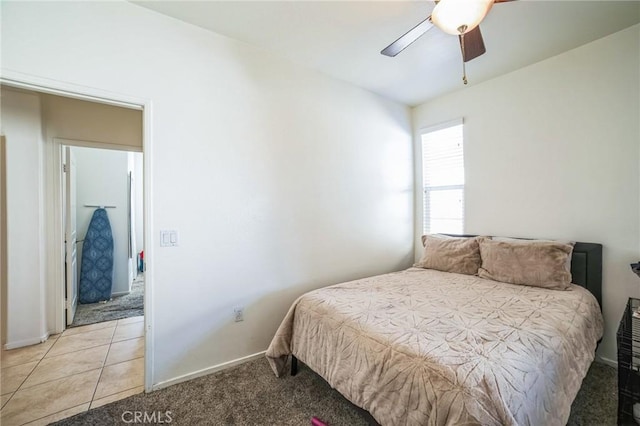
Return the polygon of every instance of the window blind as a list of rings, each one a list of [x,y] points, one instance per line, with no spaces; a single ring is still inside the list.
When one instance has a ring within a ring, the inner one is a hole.
[[[422,134],[422,161],[423,183],[423,227],[424,233],[453,233],[460,234],[464,233],[464,182],[465,184],[463,145],[463,124],[461,120],[425,130]]]

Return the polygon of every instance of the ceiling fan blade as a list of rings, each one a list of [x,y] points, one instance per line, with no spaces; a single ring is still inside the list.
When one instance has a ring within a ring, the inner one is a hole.
[[[494,0],[494,4],[496,3],[500,3],[507,2],[516,1],[514,0]]]
[[[463,54],[463,61],[467,62],[485,53],[486,51],[483,39],[480,31],[480,27],[478,26],[470,31],[464,34],[465,37],[459,36],[461,47]]]
[[[431,16],[429,16],[391,44],[381,51],[381,54],[391,57],[394,57],[434,26],[431,21]]]

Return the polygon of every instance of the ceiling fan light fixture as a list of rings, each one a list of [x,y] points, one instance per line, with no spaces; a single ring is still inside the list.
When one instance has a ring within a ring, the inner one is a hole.
[[[440,0],[433,9],[431,16],[432,23],[446,33],[454,35],[460,35],[470,31],[477,27],[492,7],[494,0]]]

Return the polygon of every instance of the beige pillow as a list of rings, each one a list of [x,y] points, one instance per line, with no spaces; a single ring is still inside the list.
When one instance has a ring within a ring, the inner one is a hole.
[[[421,259],[414,266],[423,268],[470,275],[477,275],[481,262],[480,253],[477,238],[455,237],[451,237],[439,235],[423,235],[424,254]]]
[[[533,242],[545,242],[567,244],[573,248],[575,245],[575,241],[563,240],[530,239],[515,238],[505,237],[495,237],[495,236],[490,238],[494,241],[501,241],[517,243],[521,243],[525,244]],[[570,273],[571,269],[571,261],[572,257],[570,254],[567,258],[566,268]]]
[[[483,264],[477,273],[481,277],[503,282],[561,290],[569,288],[571,281],[570,263],[573,245],[561,242],[542,240],[519,240],[515,241],[490,239],[483,237],[479,237],[479,246]]]

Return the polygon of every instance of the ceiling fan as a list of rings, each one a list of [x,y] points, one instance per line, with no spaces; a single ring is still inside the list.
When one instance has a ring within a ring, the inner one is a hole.
[[[436,4],[430,16],[417,25],[381,51],[383,55],[394,57],[428,31],[435,25],[447,34],[458,35],[462,53],[463,63],[463,82],[467,85],[465,63],[485,53],[486,51],[483,39],[480,31],[479,24],[484,18],[495,3],[509,2],[513,0],[435,0]]]

